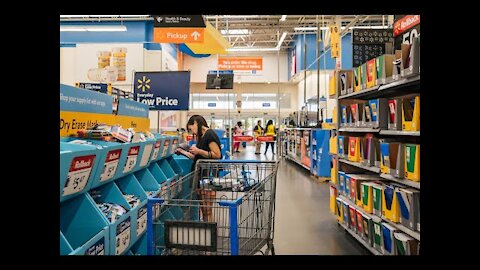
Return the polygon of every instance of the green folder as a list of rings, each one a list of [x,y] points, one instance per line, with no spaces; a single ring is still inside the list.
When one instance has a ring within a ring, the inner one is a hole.
[[[416,152],[417,148],[417,145],[411,144],[406,144],[406,156],[407,172],[412,173],[414,172]]]
[[[381,185],[373,183],[372,185],[373,193],[373,213],[378,216],[381,217],[382,213],[382,192],[383,188]]]

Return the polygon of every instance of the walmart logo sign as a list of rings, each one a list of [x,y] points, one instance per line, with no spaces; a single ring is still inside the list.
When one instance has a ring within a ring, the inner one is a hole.
[[[145,89],[150,89],[150,85],[149,84],[151,80],[146,78],[146,76],[143,76],[142,80],[138,79],[137,80],[138,84],[137,89],[142,89],[142,92],[145,92]]]

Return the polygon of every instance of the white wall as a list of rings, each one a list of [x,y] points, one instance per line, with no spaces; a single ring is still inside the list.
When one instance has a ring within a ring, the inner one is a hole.
[[[336,103],[335,99],[330,99],[328,96],[328,89],[329,77],[330,71],[320,71],[320,96],[325,96],[327,99],[327,114],[325,118],[332,118],[333,114],[333,110]],[[312,73],[307,73],[306,86],[307,91],[306,92],[306,100],[317,95],[317,72],[313,71]],[[304,106],[304,93],[305,85],[304,87],[305,79],[298,82],[297,89],[298,87],[297,94],[297,109],[301,110],[302,106]]]
[[[228,56],[263,56],[263,70],[261,75],[249,76],[251,75],[235,75],[234,81],[236,82],[241,81],[242,83],[253,82],[278,82],[278,65],[280,65],[280,82],[288,82],[288,62],[286,53],[280,53],[278,60],[277,53],[255,53],[243,54],[228,54]],[[203,58],[196,58],[186,55],[185,54],[184,63],[184,70],[191,70],[191,82],[205,82],[209,70],[217,70],[217,55],[213,55]]]
[[[75,84],[75,51],[76,47],[61,47],[60,50],[60,83],[74,86]]]

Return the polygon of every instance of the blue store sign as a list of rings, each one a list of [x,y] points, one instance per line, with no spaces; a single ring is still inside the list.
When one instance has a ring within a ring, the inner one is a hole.
[[[148,105],[150,110],[189,110],[190,78],[190,71],[167,71],[165,72],[136,72],[134,76],[134,90],[135,100]]]

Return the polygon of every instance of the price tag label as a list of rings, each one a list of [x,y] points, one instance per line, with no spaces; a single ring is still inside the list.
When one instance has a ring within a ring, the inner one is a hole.
[[[138,156],[140,146],[135,146],[130,148],[128,154],[126,162],[124,167],[123,172],[124,173],[130,172],[134,167],[136,164]]]
[[[140,162],[140,166],[142,167],[146,166],[148,162],[150,159],[150,155],[152,151],[153,147],[153,144],[147,144],[146,146],[145,144],[144,150],[142,154],[141,160]]]
[[[138,210],[137,227],[137,231],[136,229],[137,236],[139,236],[146,230],[147,216],[147,210],[146,206],[144,206]]]
[[[151,161],[152,160],[156,160],[158,157],[159,150],[161,145],[161,141],[159,140],[160,141],[156,141],[152,155]]]
[[[99,240],[93,245],[85,251],[84,255],[105,255],[104,249],[105,243],[104,237],[103,237]]]
[[[84,189],[88,181],[95,159],[95,155],[90,155],[86,156],[76,157],[72,160],[66,182],[63,191],[63,196],[65,196],[80,192]]]
[[[169,144],[170,144],[170,141],[169,140],[165,140],[164,143],[164,145],[162,151],[162,157],[166,156]]]
[[[106,157],[103,171],[100,178],[100,181],[105,181],[112,178],[115,174],[118,166],[119,160],[121,153],[122,149],[117,149],[119,150],[113,150],[108,152]]]
[[[130,230],[131,224],[131,220],[129,216],[128,218],[123,221],[117,225],[116,232],[116,238],[115,255],[119,255],[125,251],[128,247],[130,243],[131,234]]]

